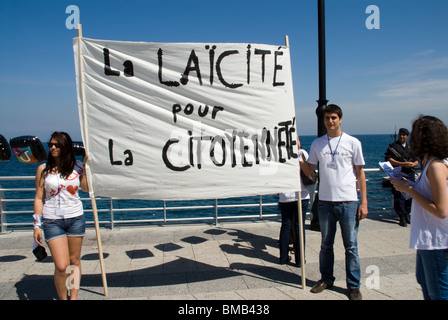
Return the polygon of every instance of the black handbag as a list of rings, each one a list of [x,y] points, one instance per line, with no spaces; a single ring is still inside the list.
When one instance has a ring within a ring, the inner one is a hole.
[[[38,261],[42,261],[43,259],[47,257],[47,253],[44,247],[39,245],[33,250],[33,254],[34,254]]]

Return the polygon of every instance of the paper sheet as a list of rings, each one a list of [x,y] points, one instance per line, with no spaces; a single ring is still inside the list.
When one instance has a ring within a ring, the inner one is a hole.
[[[391,162],[385,161],[387,162],[379,162],[379,165],[383,170],[391,179],[395,179],[397,180],[407,176],[407,175],[401,172],[402,168],[401,166],[397,167],[394,168],[390,163]],[[402,192],[402,193],[406,199],[410,199],[411,197],[410,195],[404,192]],[[415,183],[414,182],[410,180],[406,180],[412,187]]]

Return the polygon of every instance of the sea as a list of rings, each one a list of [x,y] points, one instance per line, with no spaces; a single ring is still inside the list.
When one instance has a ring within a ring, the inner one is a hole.
[[[215,199],[188,201],[167,201],[164,205],[163,201],[145,200],[135,200],[113,199],[113,208],[114,220],[118,221],[123,220],[158,220],[163,219],[163,210],[131,211],[124,210],[131,208],[164,208],[169,208],[185,206],[206,206],[210,208],[190,209],[166,209],[166,220],[182,218],[193,219],[215,217]],[[364,135],[352,135],[361,141],[366,164],[364,168],[379,168],[378,161],[384,161],[384,154],[389,144],[394,141],[394,135],[386,134],[366,134]],[[369,212],[380,212],[386,209],[390,210],[392,195],[389,187],[383,186],[381,179],[385,176],[384,172],[366,173],[368,181],[367,185],[369,201]],[[11,176],[34,176],[40,163],[24,164],[13,155],[10,160],[0,162],[0,177]],[[0,191],[0,195],[5,199],[28,199],[24,202],[8,202],[1,205],[8,211],[33,211],[34,191]],[[241,207],[219,208],[218,213],[220,217],[239,217],[247,215],[258,215],[260,211],[259,205],[252,207]],[[258,204],[261,196],[237,198],[218,199],[218,205],[249,204]],[[1,188],[34,188],[34,180],[0,180]],[[96,201],[98,209],[100,222],[110,221],[110,199],[100,199]],[[7,223],[15,223],[32,222],[31,213],[7,214]],[[316,138],[315,134],[300,137],[303,148],[308,151],[312,142]],[[278,195],[262,195],[262,203],[278,203]],[[93,221],[90,201],[83,201],[86,212],[86,221]],[[263,215],[275,214],[279,213],[277,206],[263,206]],[[89,198],[88,194],[80,191],[81,198]]]

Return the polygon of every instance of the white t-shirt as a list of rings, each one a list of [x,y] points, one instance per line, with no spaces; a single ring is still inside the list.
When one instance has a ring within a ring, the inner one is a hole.
[[[297,201],[297,192],[285,192],[279,194],[279,202],[285,203],[286,202],[290,202]],[[302,181],[301,182],[301,200],[310,199],[310,194],[308,188],[304,185]],[[306,161],[307,158],[308,160],[309,155],[308,154],[304,149],[300,149],[299,152],[299,159],[302,159],[301,158],[302,153]]]
[[[448,218],[441,219],[432,214],[424,209],[415,199],[412,203],[411,213],[412,219],[410,235],[410,249],[431,250],[448,249]],[[433,200],[431,186],[428,178],[427,177],[427,169],[429,165],[434,159],[433,157],[426,166],[414,185],[415,190],[429,200]]]
[[[319,162],[319,175],[320,179],[319,188],[319,200],[328,201],[358,201],[355,165],[365,165],[362,150],[361,142],[357,139],[343,132],[340,136],[332,138],[327,135],[322,136],[314,140],[310,148],[310,154],[307,162],[315,165]]]
[[[44,189],[45,187],[45,201],[43,211],[43,218],[48,219],[63,219],[72,218],[83,214],[83,206],[78,193],[80,186],[80,177],[83,173],[83,166],[81,161],[77,160],[72,174],[66,179],[62,178],[60,174],[47,174],[45,178]]]

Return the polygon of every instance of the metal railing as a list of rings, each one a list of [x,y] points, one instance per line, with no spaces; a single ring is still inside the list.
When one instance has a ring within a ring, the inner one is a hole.
[[[159,224],[176,223],[184,223],[198,221],[209,221],[218,225],[220,220],[229,219],[257,219],[276,218],[280,217],[280,213],[277,209],[265,211],[267,207],[277,207],[278,203],[275,195],[254,197],[246,197],[252,203],[228,203],[232,201],[238,201],[243,198],[209,200],[212,204],[197,205],[197,201],[188,201],[196,205],[169,205],[172,202],[162,201],[150,201],[156,206],[148,206],[148,200],[127,200],[112,198],[96,197],[99,224],[113,229],[119,224],[138,225],[155,223]],[[35,190],[34,186],[22,187],[4,187],[0,185],[0,215],[1,233],[7,233],[10,228],[27,228],[32,226],[33,203]],[[368,190],[369,212],[388,210],[392,208],[391,193],[382,186],[383,179],[381,175],[381,169],[364,169],[367,177]],[[91,200],[86,193],[81,193],[87,224],[93,224],[93,218],[87,216],[93,212],[91,208]],[[21,181],[34,184],[35,176],[2,176],[0,182],[12,181],[17,184]],[[225,215],[218,215],[225,208],[229,209],[242,208],[254,208],[257,213],[246,214],[242,213]],[[197,213],[192,217],[168,217],[168,213],[172,211],[188,211]],[[120,203],[117,208],[116,201],[132,201],[132,207],[123,207]],[[8,222],[8,218],[20,217],[20,221]],[[208,211],[207,215],[197,216],[198,211]],[[311,208],[314,197],[313,191],[308,212]],[[150,218],[152,212],[158,213],[157,217]],[[15,195],[11,198],[5,197],[6,193]],[[139,213],[141,213],[137,219],[129,219]],[[10,206],[20,207],[9,211]],[[141,203],[146,206],[141,207],[134,206]],[[117,213],[121,214],[119,219],[115,218]],[[269,198],[266,203],[262,197]],[[253,202],[254,198],[258,198],[257,202]],[[107,214],[108,218],[104,219]]]

